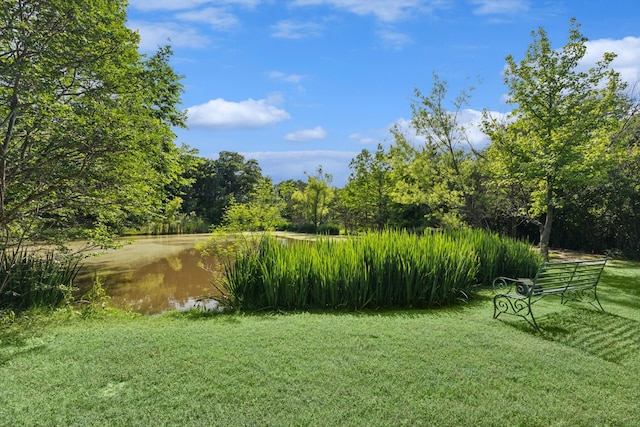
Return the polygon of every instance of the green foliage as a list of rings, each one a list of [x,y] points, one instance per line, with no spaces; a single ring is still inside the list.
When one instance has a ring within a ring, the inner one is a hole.
[[[326,224],[321,224],[317,229],[317,233],[321,235],[331,235],[336,236],[340,234],[340,226],[336,224],[330,223],[324,223]]]
[[[293,209],[298,212],[308,222],[318,226],[325,221],[329,213],[329,208],[334,196],[334,190],[330,186],[332,179],[331,175],[323,172],[322,166],[319,166],[315,175],[307,175],[307,183],[304,189],[295,191],[291,196],[293,204]]]
[[[298,232],[299,233],[312,234],[316,234],[318,230],[318,228],[315,224],[311,223],[300,223],[302,224],[297,224],[293,225],[290,227],[290,231]]]
[[[635,108],[635,115],[625,122],[622,130],[612,140],[608,148],[612,163],[610,167],[604,171],[607,178],[572,188],[567,192],[574,197],[564,197],[562,209],[557,214],[558,226],[552,239],[553,246],[599,253],[607,252],[634,259],[640,259],[640,243],[637,238],[640,233],[640,147],[637,133],[640,122],[640,118],[637,114],[639,103]]]
[[[71,295],[73,281],[79,270],[79,257],[59,257],[50,252],[43,255],[23,250],[5,251],[0,252],[0,309],[6,309],[21,311],[34,307],[54,307],[63,303]]]
[[[142,222],[159,209],[163,201],[165,186],[180,175],[180,165],[171,126],[184,126],[184,114],[177,107],[183,89],[169,64],[171,49],[165,46],[149,58],[138,53],[139,35],[126,27],[126,0],[92,2],[81,0],[17,1],[2,2],[0,8],[0,95],[0,124],[2,139],[0,146],[0,234],[2,249],[28,241],[59,243],[89,235],[86,231],[103,225],[112,233],[133,218]]]
[[[273,231],[283,223],[281,213],[285,206],[285,202],[280,196],[270,179],[261,179],[256,185],[255,189],[248,197],[249,200],[243,203],[237,203],[232,199],[224,214],[222,230],[235,232],[244,231]]]
[[[380,230],[387,226],[390,218],[391,192],[393,185],[391,174],[391,166],[388,156],[380,143],[374,155],[364,148],[350,164],[351,172],[345,188],[338,193],[338,205],[342,212],[343,221],[346,227],[351,230],[357,230],[363,228],[376,229]]]
[[[189,172],[188,178],[194,182],[185,190],[182,212],[193,212],[198,216],[214,226],[223,225],[225,211],[233,204],[243,204],[249,202],[263,178],[261,170],[256,160],[252,159],[247,160],[239,153],[227,151],[222,151],[216,160],[202,159],[195,169]]]
[[[512,56],[508,56],[505,82],[509,89],[510,102],[515,106],[508,123],[500,123],[486,114],[483,126],[492,141],[489,151],[489,157],[495,181],[506,194],[505,202],[521,202],[509,210],[519,217],[536,224],[540,230],[540,246],[543,257],[547,259],[554,214],[563,207],[566,199],[575,196],[570,190],[602,181],[610,165],[609,140],[620,128],[621,121],[629,112],[629,99],[622,93],[626,85],[621,80],[619,74],[609,67],[616,55],[607,52],[595,66],[584,73],[577,68],[586,52],[586,39],[579,31],[579,26],[572,19],[567,44],[560,50],[553,49],[545,31],[541,27],[537,32],[522,61],[516,62]]]
[[[209,231],[209,225],[201,218],[197,216],[194,212],[184,213],[181,210],[183,199],[179,197],[176,197],[165,204],[164,211],[158,219],[149,223],[142,227],[136,231],[148,234],[157,234],[161,235],[172,234],[179,234],[202,233]]]
[[[458,240],[466,240],[470,242],[478,258],[480,267],[476,279],[478,283],[488,287],[497,276],[520,277],[531,277],[537,270],[542,260],[539,254],[532,250],[531,244],[508,237],[478,229],[464,229],[450,230],[447,234]]]
[[[108,306],[108,302],[110,298],[107,294],[100,279],[96,273],[93,279],[91,288],[86,292],[82,296],[79,300],[74,301],[74,305],[79,306],[81,309],[82,316],[87,317],[97,316],[100,313],[104,313]]]
[[[483,211],[480,206],[481,158],[470,144],[466,128],[458,121],[462,109],[468,102],[473,87],[462,91],[451,103],[450,110],[445,104],[447,97],[447,83],[439,79],[438,74],[433,74],[434,83],[430,95],[424,95],[416,88],[415,93],[416,98],[412,103],[411,127],[422,143],[417,144],[397,127],[392,130],[395,143],[390,149],[389,157],[393,172],[393,188],[390,193],[395,202],[403,204],[423,205],[427,208],[426,219],[429,226],[436,227],[455,228],[469,224],[478,226],[482,225]]]
[[[479,231],[449,233],[435,231],[420,236],[403,232],[385,231],[380,233],[365,233],[357,237],[338,240],[326,238],[312,242],[283,242],[269,235],[247,242],[232,260],[228,262],[222,287],[236,308],[245,310],[314,309],[360,309],[390,307],[418,307],[447,305],[466,299],[479,283],[488,283],[498,275],[515,275],[528,273],[536,268],[539,260],[528,245]]]

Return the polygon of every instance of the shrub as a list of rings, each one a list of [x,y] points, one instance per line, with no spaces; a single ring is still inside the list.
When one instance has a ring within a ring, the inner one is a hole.
[[[326,224],[320,224],[317,229],[317,233],[323,235],[339,235],[340,233],[340,226],[336,224],[328,223]]]
[[[291,231],[296,232],[308,234],[314,234],[317,232],[317,228],[315,224],[311,223],[305,223],[301,224],[297,224],[291,227]]]

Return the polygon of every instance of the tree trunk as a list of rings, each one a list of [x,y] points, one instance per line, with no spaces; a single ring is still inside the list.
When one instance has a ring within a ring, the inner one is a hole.
[[[542,257],[545,262],[549,262],[549,245],[551,234],[553,220],[554,214],[554,206],[548,202],[547,209],[546,219],[544,223],[540,228],[540,252]]]

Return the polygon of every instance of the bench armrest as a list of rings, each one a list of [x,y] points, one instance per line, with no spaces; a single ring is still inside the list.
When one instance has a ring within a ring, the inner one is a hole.
[[[492,288],[495,294],[498,290],[502,291],[503,288],[508,288],[503,293],[510,293],[516,283],[520,282],[520,279],[516,279],[507,277],[498,277],[493,280],[492,284]]]

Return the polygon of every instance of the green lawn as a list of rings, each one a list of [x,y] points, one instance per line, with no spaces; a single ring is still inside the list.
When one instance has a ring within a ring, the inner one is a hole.
[[[505,317],[493,321],[491,294],[483,291],[475,301],[459,307],[435,310],[352,313],[305,313],[270,315],[224,315],[209,317],[179,314],[152,317],[115,315],[84,319],[59,313],[45,319],[32,315],[12,323],[5,321],[0,333],[0,426],[161,426],[165,425],[240,426],[495,426],[636,426],[640,417],[640,263],[614,262],[606,269],[599,288],[606,314],[578,305],[562,306],[556,298],[541,301],[535,314],[543,331],[538,334],[522,319]]]

